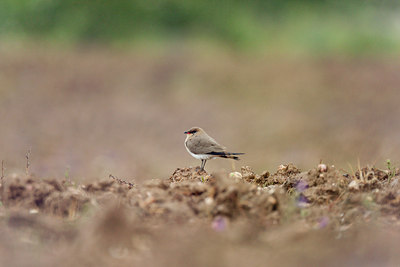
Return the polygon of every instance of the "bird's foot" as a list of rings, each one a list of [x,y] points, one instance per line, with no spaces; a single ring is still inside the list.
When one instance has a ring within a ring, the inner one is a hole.
[[[200,167],[201,166],[197,166],[195,169],[196,171],[201,172],[205,172],[206,173],[205,169]]]

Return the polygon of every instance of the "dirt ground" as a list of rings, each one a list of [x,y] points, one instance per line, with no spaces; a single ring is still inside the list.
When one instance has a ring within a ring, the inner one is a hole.
[[[135,182],[112,176],[105,180],[82,184],[77,184],[70,180],[43,179],[36,177],[4,177],[3,198],[0,216],[0,266],[251,266],[398,266],[400,262],[398,243],[400,236],[400,175],[398,169],[382,170],[367,166],[348,173],[332,165],[322,163],[310,170],[304,172],[292,164],[282,165],[273,173],[266,171],[256,175],[250,167],[244,165],[239,172],[206,173],[198,168],[178,168],[166,179],[152,179],[140,185]]]
[[[388,157],[396,166],[400,166],[400,143],[399,106],[400,64],[396,57],[347,58],[338,56],[294,58],[248,55],[220,49],[200,49],[178,44],[155,51],[143,49],[122,50],[97,47],[57,48],[28,44],[23,48],[21,43],[9,45],[0,42],[0,112],[1,116],[0,147],[0,160],[5,160],[8,173],[24,171],[26,151],[31,148],[31,171],[41,177],[68,177],[81,182],[108,177],[109,173],[141,182],[148,179],[164,177],[178,166],[197,166],[197,160],[189,156],[183,144],[185,136],[183,132],[194,126],[199,126],[229,150],[247,153],[236,169],[243,165],[250,165],[259,173],[266,169],[273,169],[283,162],[294,162],[303,169],[309,169],[321,159],[350,171],[348,163],[355,167],[359,158],[361,165],[370,164],[383,168]],[[218,160],[207,163],[208,171],[232,170],[231,161]]]
[[[97,47],[55,48],[32,44],[22,45],[0,43],[0,158],[5,164],[0,211],[0,266],[383,266],[399,266],[400,210],[399,138],[400,128],[398,121],[400,110],[398,91],[400,65],[397,58],[345,58],[341,57],[289,58],[251,55],[216,49],[199,49],[177,44],[156,51],[144,49],[122,50]],[[216,160],[207,163],[207,173],[196,168],[199,162],[188,154],[184,147],[184,131],[193,126],[200,126],[229,150],[246,153],[239,162]],[[29,165],[25,174],[26,154],[29,149]],[[385,159],[392,159],[391,164],[385,164]],[[315,164],[321,160],[330,164]]]

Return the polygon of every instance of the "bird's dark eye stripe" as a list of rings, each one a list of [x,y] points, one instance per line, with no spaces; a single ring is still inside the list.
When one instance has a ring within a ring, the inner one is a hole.
[[[193,130],[188,132],[191,134],[198,132],[196,131],[198,130]]]

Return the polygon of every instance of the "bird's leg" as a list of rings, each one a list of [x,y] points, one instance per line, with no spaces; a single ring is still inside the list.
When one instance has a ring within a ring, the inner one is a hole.
[[[203,160],[202,161],[202,170],[205,171],[205,168],[204,170],[207,160],[205,159]]]
[[[205,164],[204,159],[201,159],[201,170],[204,170],[204,166]]]

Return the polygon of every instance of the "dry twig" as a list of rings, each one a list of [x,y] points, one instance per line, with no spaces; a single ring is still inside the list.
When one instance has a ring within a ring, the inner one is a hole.
[[[4,160],[2,160],[1,163],[2,167],[1,168],[1,184],[3,182],[4,174]]]
[[[114,180],[120,184],[123,184],[128,185],[130,189],[135,186],[135,184],[130,182],[128,182],[126,181],[113,176],[114,175],[110,174],[109,177],[110,178]]]
[[[5,171],[4,164],[4,160],[2,160],[1,163],[1,193],[0,191],[1,196],[1,200],[4,206],[4,189],[5,185],[4,180],[4,169]]]
[[[30,162],[31,149],[29,149],[26,154],[25,156],[26,158],[26,176],[29,176],[29,172]]]

